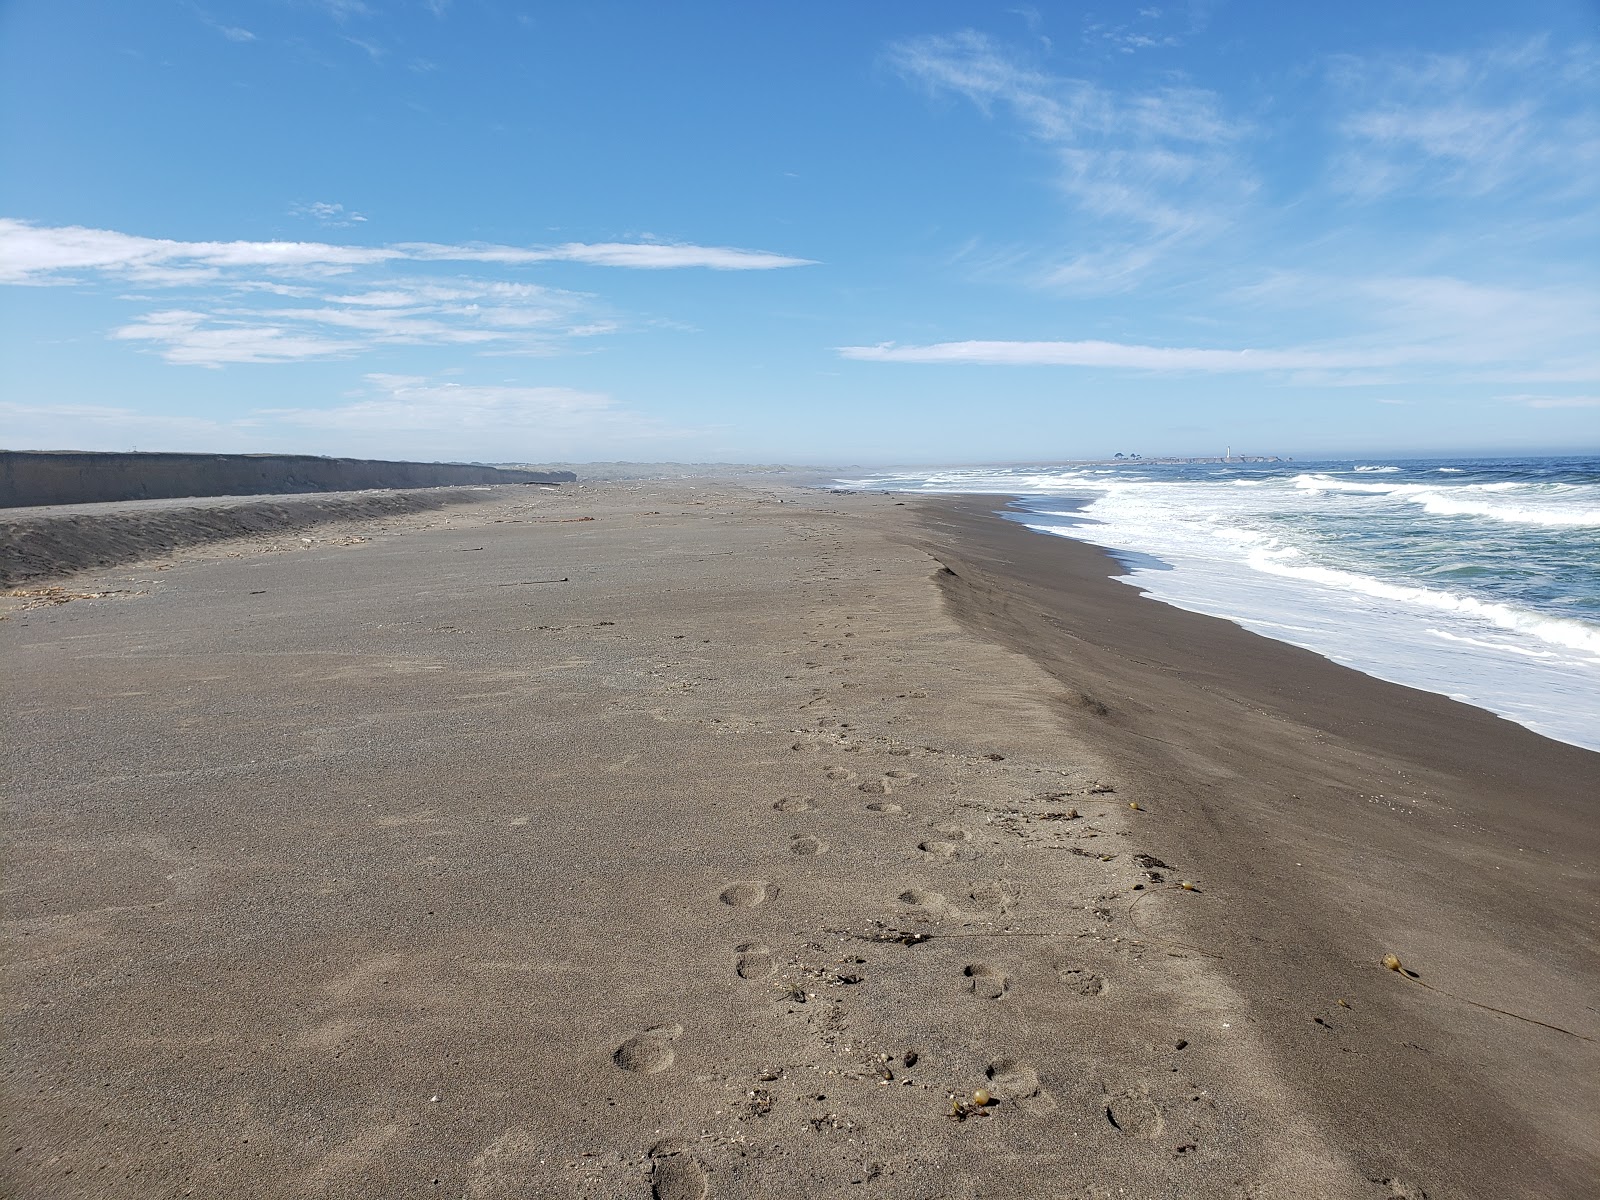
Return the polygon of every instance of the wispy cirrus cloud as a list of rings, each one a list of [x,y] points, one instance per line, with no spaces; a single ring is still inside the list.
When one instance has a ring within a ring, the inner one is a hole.
[[[1109,20],[1090,16],[1085,18],[1083,25],[1083,40],[1092,45],[1105,45],[1122,54],[1133,54],[1150,50],[1175,48],[1203,30],[1208,22],[1210,4],[1188,0],[1184,3],[1139,6],[1123,12],[1117,19]]]
[[[326,202],[313,202],[292,205],[289,211],[291,215],[312,219],[325,226],[338,227],[346,227],[353,224],[366,222],[368,218],[363,214],[346,209],[342,204]]]
[[[896,363],[1050,366],[1151,372],[1279,374],[1298,382],[1343,385],[1412,380],[1513,380],[1581,383],[1600,379],[1600,348],[1592,334],[1600,325],[1600,297],[1580,287],[1523,288],[1485,285],[1449,277],[1320,278],[1286,273],[1217,299],[1245,324],[1249,309],[1261,310],[1272,321],[1337,309],[1363,312],[1364,325],[1310,344],[1240,348],[1166,346],[1097,340],[966,340],[917,345],[880,344],[840,347],[837,353],[850,360]],[[1519,397],[1529,403],[1550,398],[1552,406],[1570,406],[1570,397]]]
[[[214,367],[348,357],[386,346],[455,346],[483,354],[549,354],[620,327],[605,305],[590,294],[485,276],[492,267],[507,270],[557,262],[636,270],[705,269],[721,271],[770,270],[806,264],[807,260],[762,251],[668,243],[572,243],[543,247],[413,242],[378,246],[344,245],[319,241],[175,241],[80,227],[49,227],[0,218],[0,282],[33,285],[112,285],[160,290],[179,298],[114,329],[112,338],[149,347],[173,364]],[[312,217],[362,219],[337,205],[310,205]],[[454,267],[455,275],[427,274],[440,266]]]
[[[1015,119],[1027,137],[1058,163],[1057,185],[1083,218],[1081,234],[1038,273],[1043,282],[1110,291],[1125,287],[1175,248],[1212,236],[1227,226],[1256,187],[1255,177],[1237,150],[1250,126],[1226,113],[1218,97],[1208,90],[1176,84],[1151,90],[1113,89],[1088,80],[1049,74],[1032,66],[988,36],[972,31],[906,40],[892,47],[887,60],[907,78],[936,93],[960,94],[990,116],[999,108]]]
[[[389,278],[377,289],[287,288],[269,293],[286,301],[267,305],[222,302],[202,311],[175,309],[156,311],[111,333],[115,339],[151,344],[169,363],[218,367],[230,363],[269,363],[345,357],[387,346],[451,346],[498,354],[549,354],[571,346],[574,340],[611,332],[618,327],[589,296],[531,285],[469,279],[423,279]]]
[[[1600,113],[1593,101],[1600,84],[1600,54],[1593,45],[1554,46],[1540,38],[1453,54],[1387,55],[1364,59],[1342,56],[1331,61],[1328,73],[1340,146],[1332,162],[1334,186],[1360,199],[1419,193],[1458,199],[1504,191],[1568,194],[1574,190],[1594,194],[1600,165]]]

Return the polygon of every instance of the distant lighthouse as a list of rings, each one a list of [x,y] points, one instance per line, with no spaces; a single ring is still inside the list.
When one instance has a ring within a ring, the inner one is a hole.
[[[1223,461],[1227,462],[1231,461],[1231,445],[1229,446],[1225,446],[1225,451]]]

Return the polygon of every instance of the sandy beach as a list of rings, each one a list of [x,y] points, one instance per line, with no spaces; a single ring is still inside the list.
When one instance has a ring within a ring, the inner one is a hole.
[[[642,481],[501,490],[474,503],[302,528],[279,540],[223,541],[59,580],[64,595],[0,599],[10,732],[0,747],[5,785],[6,1194],[19,1197],[1367,1197],[1586,1196],[1600,1176],[1598,757],[1444,698],[1380,682],[1225,623],[1143,600],[1098,550],[1004,522],[997,498],[918,500],[760,484]]]

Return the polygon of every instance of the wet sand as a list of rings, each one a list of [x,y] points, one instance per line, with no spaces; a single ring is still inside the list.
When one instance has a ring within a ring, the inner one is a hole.
[[[1456,996],[1595,1035],[1595,832],[1583,799],[1597,756],[1136,596],[1095,550],[1009,527],[972,501],[917,503],[771,487],[637,483],[497,499],[272,554],[215,550],[66,581],[85,600],[10,611],[0,626],[12,731],[4,743],[8,1193],[23,1196],[1329,1196],[1582,1195],[1598,1166],[1594,1042],[1473,1007]],[[1434,991],[1381,967],[1392,950]]]

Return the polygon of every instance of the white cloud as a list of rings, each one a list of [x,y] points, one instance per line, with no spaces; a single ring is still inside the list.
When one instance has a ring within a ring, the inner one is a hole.
[[[423,274],[445,264],[507,269],[553,262],[648,270],[703,268],[721,271],[766,270],[802,265],[806,260],[759,251],[667,243],[569,243],[548,247],[416,243],[362,247],[316,241],[183,242],[80,227],[48,227],[0,218],[0,283],[76,285],[101,280],[180,293],[183,299],[114,329],[113,338],[150,347],[171,363],[212,367],[345,357],[383,346],[457,346],[495,354],[549,354],[574,341],[614,331],[619,323],[590,295],[510,280]],[[365,219],[336,204],[320,202],[302,207],[305,215],[333,224]]]
[[[1181,245],[1213,237],[1229,226],[1256,188],[1255,178],[1236,150],[1250,128],[1225,114],[1215,92],[1176,84],[1142,92],[1114,91],[1086,80],[1052,76],[1025,65],[980,32],[967,31],[953,35],[917,38],[893,46],[889,61],[907,77],[937,92],[961,94],[989,115],[997,105],[1011,111],[1031,140],[1056,159],[1058,185],[1082,217],[1076,242],[1039,274],[1042,281],[1070,287],[1109,290],[1123,286]]]
[[[571,243],[545,248],[524,248],[501,246],[440,246],[427,243],[409,243],[398,247],[419,258],[516,264],[562,261],[602,266],[641,269],[707,268],[717,270],[767,270],[815,264],[811,261],[767,252],[731,248],[647,242],[643,243]]]
[[[1531,395],[1523,394],[1498,397],[1503,401],[1520,404],[1535,409],[1564,409],[1600,407],[1600,396]]]
[[[366,222],[368,218],[360,213],[346,210],[342,204],[323,202],[314,202],[307,204],[297,204],[291,207],[290,211],[292,215],[307,217],[329,226],[342,227],[355,223]]]
[[[1600,56],[1591,44],[1554,48],[1542,39],[1495,46],[1471,53],[1334,59],[1330,71],[1342,147],[1334,162],[1335,184],[1358,198],[1373,199],[1396,193],[1430,193],[1452,200],[1498,192],[1594,192],[1600,160],[1600,116],[1592,102],[1600,76]]]
[[[371,15],[371,8],[362,0],[312,0],[316,4],[324,9],[335,19],[342,22],[352,16],[363,17]]]
[[[266,363],[345,357],[383,346],[456,346],[525,354],[552,353],[565,342],[615,330],[615,322],[596,318],[590,297],[534,285],[466,279],[398,279],[389,279],[385,287],[366,291],[274,289],[285,301],[311,299],[313,304],[280,303],[268,307],[217,303],[204,312],[178,308],[154,312],[114,331],[114,338],[151,344],[169,363],[215,367],[233,363]]]
[[[764,270],[807,265],[812,261],[763,251],[681,244],[569,243],[554,248],[418,243],[384,246],[358,246],[313,242],[270,241],[190,242],[151,238],[83,227],[52,227],[0,217],[0,283],[55,283],[63,273],[76,270],[127,272],[139,269],[183,267],[258,267],[326,273],[399,260],[477,262],[516,264],[562,261],[617,267],[650,269],[704,267],[721,270]]]
[[[273,324],[219,322],[205,314],[183,310],[169,310],[149,314],[140,321],[117,329],[112,336],[122,340],[154,342],[162,347],[162,357],[175,364],[217,366],[227,363],[273,363],[332,357],[354,352],[363,346],[359,341],[334,339]]]
[[[1298,384],[1355,386],[1409,379],[1586,381],[1600,379],[1600,349],[1593,344],[1592,331],[1596,326],[1592,297],[1587,305],[1567,294],[1546,295],[1469,285],[1456,280],[1399,279],[1346,285],[1352,292],[1365,295],[1369,308],[1379,303],[1378,329],[1306,347],[1226,349],[1158,346],[1091,340],[975,340],[916,345],[881,344],[838,348],[845,359],[891,363],[1056,366],[1154,372],[1226,373],[1279,373]],[[1550,400],[1549,406],[1568,405],[1567,399],[1535,397],[1527,402]]]
[[[1323,345],[1396,364],[1429,362],[1463,377],[1470,372],[1483,382],[1502,380],[1582,381],[1600,378],[1600,346],[1593,334],[1600,325],[1600,297],[1591,287],[1575,284],[1528,286],[1483,283],[1444,275],[1327,276],[1301,272],[1275,272],[1260,283],[1216,297],[1219,309],[1271,326],[1294,322],[1314,323],[1326,331],[1340,330],[1339,341],[1324,340]]]
[[[344,270],[406,257],[401,251],[380,247],[341,246],[314,242],[179,242],[82,227],[50,227],[8,218],[0,218],[0,283],[59,283],[66,272],[87,270],[111,273],[145,272],[152,283],[161,278],[150,274],[155,268],[192,270],[196,267],[322,268]],[[193,275],[175,276],[175,282],[193,282]]]
[[[257,41],[256,33],[244,28],[225,24],[217,20],[202,9],[195,7],[193,10],[196,17],[204,24],[223,37],[231,41],[242,44]]]
[[[1350,355],[1314,350],[1229,350],[1151,346],[1100,341],[1013,341],[989,340],[901,346],[890,343],[838,348],[842,357],[859,361],[1027,366],[1066,366],[1163,371],[1224,373],[1343,368],[1382,365],[1370,356]]]

